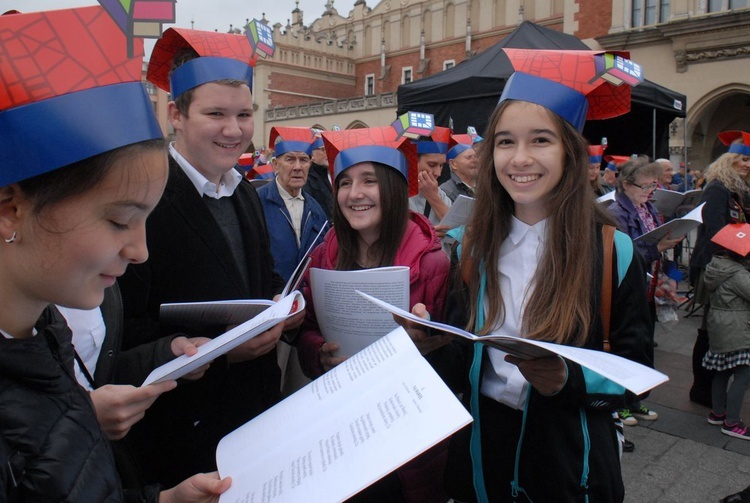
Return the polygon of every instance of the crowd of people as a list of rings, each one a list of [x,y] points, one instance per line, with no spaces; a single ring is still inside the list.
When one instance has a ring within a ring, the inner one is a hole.
[[[162,303],[277,298],[297,265],[312,248],[311,267],[345,272],[400,265],[409,267],[409,308],[413,314],[483,334],[497,333],[605,351],[653,367],[657,288],[681,236],[668,235],[650,246],[634,240],[665,222],[649,198],[658,187],[680,190],[703,186],[704,219],[690,264],[696,302],[704,307],[704,323],[695,342],[693,400],[711,405],[708,421],[735,438],[750,439],[738,412],[750,377],[750,276],[746,254],[716,239],[727,224],[743,224],[750,213],[750,133],[728,132],[720,136],[729,149],[701,175],[677,170],[665,159],[605,156],[603,146],[589,145],[581,133],[586,119],[628,110],[621,100],[588,100],[587,95],[607,83],[584,70],[571,81],[519,70],[508,80],[483,137],[438,127],[417,141],[396,134],[391,126],[361,130],[316,131],[309,128],[274,127],[262,154],[272,176],[256,186],[237,162],[254,140],[252,52],[246,36],[171,28],[156,42],[148,67],[147,80],[172,94],[167,113],[175,135],[167,144],[140,81],[143,43],[127,39],[99,7],[0,16],[0,29],[21,38],[43,21],[56,28],[62,58],[85,74],[108,57],[105,78],[66,79],[68,88],[52,84],[60,61],[11,45],[0,63],[2,82],[16,83],[0,95],[0,145],[5,153],[0,168],[0,500],[15,502],[215,502],[233,483],[216,472],[215,448],[223,437],[348,358],[323,332],[316,316],[309,273],[301,281],[307,308],[177,381],[141,386],[148,372],[180,355],[190,355],[230,327],[167,323],[159,318]],[[350,498],[351,502],[624,501],[621,452],[633,449],[621,426],[659,417],[625,388],[562,356],[524,360],[494,348],[463,342],[400,320],[415,345],[472,414],[473,423]],[[474,210],[463,226],[440,225],[460,194],[474,199]],[[40,75],[18,75],[13,59],[35,61]],[[97,44],[70,43],[76,32],[96,33]],[[616,194],[607,208],[594,199],[610,190]],[[594,55],[575,51],[575,63]]]

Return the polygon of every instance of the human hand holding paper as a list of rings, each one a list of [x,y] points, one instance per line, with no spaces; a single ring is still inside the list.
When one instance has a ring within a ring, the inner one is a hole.
[[[144,417],[145,412],[162,393],[172,390],[176,387],[176,381],[166,381],[161,383],[138,388],[130,385],[118,385],[108,384],[100,387],[90,392],[90,397],[93,403],[99,425],[109,440],[119,440],[127,434],[132,426]]]
[[[211,339],[204,337],[199,337],[189,338],[182,336],[178,336],[173,339],[170,346],[174,356],[179,356],[183,355],[192,356],[198,352],[198,347],[210,341]],[[188,380],[196,380],[202,377],[208,369],[211,363],[208,363],[183,376],[182,378]]]
[[[251,360],[268,353],[273,350],[280,339],[284,329],[284,322],[282,321],[270,329],[257,335],[246,342],[229,351],[227,355],[229,363],[237,363]]]
[[[559,392],[564,386],[567,379],[567,367],[565,362],[561,357],[557,356],[524,360],[511,355],[505,355],[505,361],[516,365],[523,376],[537,391],[543,395],[549,396]]]
[[[450,342],[451,337],[443,334],[431,335],[424,325],[416,323],[396,314],[393,314],[394,321],[404,328],[422,355],[426,355]],[[426,306],[422,303],[418,303],[413,306],[411,314],[425,320],[430,320],[430,315],[426,310]]]
[[[163,365],[151,372],[144,382],[144,385],[162,381],[180,378],[245,343],[255,337],[260,340],[242,349],[248,350],[257,355],[271,350],[280,337],[283,326],[283,321],[304,309],[305,305],[304,299],[300,293],[296,291],[268,307],[263,311],[251,319],[198,347],[198,351],[191,356],[183,355]]]

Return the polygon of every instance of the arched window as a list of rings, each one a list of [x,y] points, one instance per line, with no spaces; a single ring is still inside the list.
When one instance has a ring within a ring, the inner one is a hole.
[[[452,2],[445,5],[443,20],[444,30],[444,39],[453,38],[455,33],[454,27],[455,23],[455,6]]]
[[[363,122],[359,120],[355,120],[346,127],[347,130],[352,129],[368,128],[369,126]]]
[[[432,42],[432,12],[429,10],[425,10],[422,17],[422,23],[425,35],[425,42],[428,43]]]
[[[413,46],[411,39],[411,17],[407,14],[402,17],[401,23],[401,35],[400,48],[404,48]]]

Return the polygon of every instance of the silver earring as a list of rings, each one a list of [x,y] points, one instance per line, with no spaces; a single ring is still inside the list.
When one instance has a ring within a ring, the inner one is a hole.
[[[6,243],[14,243],[17,237],[17,233],[15,230],[10,238],[6,238],[4,239]]]

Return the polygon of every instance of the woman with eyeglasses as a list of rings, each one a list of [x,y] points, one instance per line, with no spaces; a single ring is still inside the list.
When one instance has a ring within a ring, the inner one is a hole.
[[[650,163],[647,157],[639,157],[628,161],[619,168],[620,174],[617,180],[616,195],[615,202],[608,207],[609,211],[616,220],[620,230],[627,233],[633,240],[661,225],[664,221],[650,200],[651,196],[657,187],[658,181],[662,173],[662,166],[657,163]],[[636,247],[644,257],[647,263],[655,267],[661,253],[672,248],[682,240],[682,236],[667,236],[654,245],[636,241]],[[652,266],[649,271],[656,271]]]
[[[646,269],[651,275],[647,297],[653,325],[655,321],[656,310],[654,294],[656,289],[661,262],[661,253],[675,247],[685,237],[667,235],[654,245],[635,240],[640,236],[655,229],[663,223],[663,219],[655,207],[650,201],[651,196],[658,185],[664,169],[660,163],[649,161],[647,157],[642,156],[628,161],[619,168],[620,173],[617,182],[615,201],[608,208],[617,223],[619,230],[628,234],[633,239],[637,249],[646,261]],[[617,411],[624,425],[636,425],[639,420],[652,421],[658,419],[658,414],[637,401],[627,408]]]

